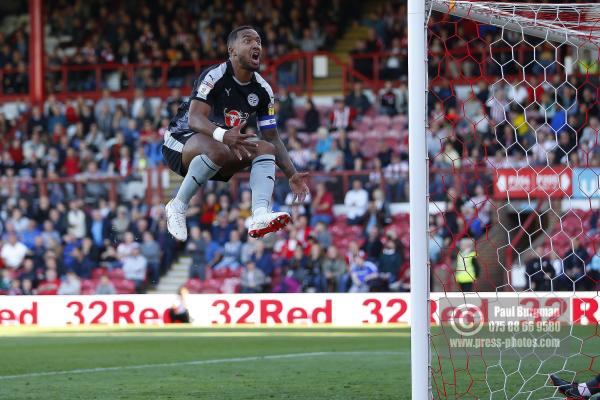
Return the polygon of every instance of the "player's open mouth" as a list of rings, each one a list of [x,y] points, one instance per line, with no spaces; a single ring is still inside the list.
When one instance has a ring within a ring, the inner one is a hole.
[[[258,62],[260,58],[260,52],[256,51],[256,52],[251,53],[251,59],[256,62]]]

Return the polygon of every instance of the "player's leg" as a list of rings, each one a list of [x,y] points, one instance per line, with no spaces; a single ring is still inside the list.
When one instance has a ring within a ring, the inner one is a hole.
[[[184,179],[175,199],[168,203],[166,209],[168,226],[169,230],[174,237],[185,242],[187,238],[187,230],[185,222],[185,214],[188,203],[206,181],[218,175],[227,178],[248,166],[252,166],[251,171],[250,184],[252,192],[252,202],[253,216],[258,217],[253,219],[260,228],[260,232],[256,235],[256,229],[251,230],[257,237],[282,228],[289,223],[289,216],[285,213],[270,213],[270,203],[274,187],[275,165],[274,146],[265,141],[257,140],[257,148],[250,150],[250,156],[246,155],[241,160],[235,157],[227,145],[201,134],[194,134],[187,140],[182,151],[182,162],[185,173]]]
[[[165,209],[166,213],[168,230],[177,240],[184,241],[187,239],[187,235],[186,218],[185,214],[189,203],[191,199],[197,192],[200,186],[220,171],[223,154],[224,156],[226,146],[201,134],[193,134],[186,141],[181,152],[181,171],[175,171],[184,176],[182,183],[174,199],[168,202]]]
[[[553,385],[557,387],[559,392],[571,399],[580,400],[590,399],[594,395],[600,392],[600,375],[598,375],[592,379],[584,383],[570,382],[564,380],[553,374],[549,376],[553,384]]]
[[[250,176],[250,186],[252,194],[252,218],[248,233],[250,237],[259,238],[271,232],[275,232],[283,228],[291,221],[291,217],[286,212],[271,212],[271,201],[274,189],[276,168],[275,157],[275,148],[271,143],[261,140],[256,140],[257,146],[254,150],[251,150],[251,156],[245,157],[241,160],[236,158],[228,151],[229,159],[224,161],[224,166],[220,172],[223,177],[228,177],[249,166],[251,167]]]

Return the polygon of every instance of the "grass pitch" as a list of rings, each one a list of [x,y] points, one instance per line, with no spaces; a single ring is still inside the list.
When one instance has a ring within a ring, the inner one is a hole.
[[[0,399],[233,399],[410,399],[410,332],[408,328],[375,328],[351,329],[329,328],[221,328],[203,329],[183,326],[169,327],[102,327],[59,329],[21,328],[0,328]],[[496,360],[491,353],[482,358],[471,352],[454,351],[449,358],[434,358],[434,399],[559,399],[552,388],[545,386],[546,373],[561,370],[566,378],[572,378],[575,372],[584,380],[591,377],[598,348],[595,328],[578,328],[573,337],[593,339],[583,341],[583,354],[571,357],[523,354],[511,351],[500,353]]]

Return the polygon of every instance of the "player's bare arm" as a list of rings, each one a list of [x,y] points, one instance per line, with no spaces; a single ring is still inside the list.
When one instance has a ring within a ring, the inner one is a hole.
[[[290,187],[298,202],[303,202],[306,197],[309,193],[309,189],[306,183],[306,180],[308,176],[307,172],[298,173],[290,158],[287,150],[276,129],[270,129],[262,131],[263,139],[271,143],[275,148],[276,164],[284,173],[289,180]]]

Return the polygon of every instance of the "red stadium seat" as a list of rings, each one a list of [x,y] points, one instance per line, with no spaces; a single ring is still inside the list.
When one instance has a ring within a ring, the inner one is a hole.
[[[123,270],[120,268],[113,268],[113,269],[109,271],[109,278],[112,280],[121,280],[125,278]]]

